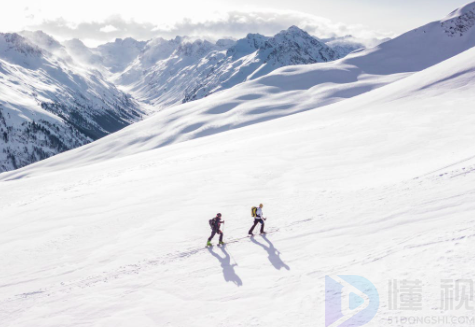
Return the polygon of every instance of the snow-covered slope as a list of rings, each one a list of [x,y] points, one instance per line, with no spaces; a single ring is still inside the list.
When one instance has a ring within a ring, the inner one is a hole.
[[[114,140],[104,147],[99,142],[91,147],[83,148],[84,154],[83,158],[88,158],[87,152],[95,146],[102,147],[99,157],[120,156],[204,136],[210,135],[312,109],[353,97],[404,78],[475,46],[475,33],[469,18],[474,11],[475,4],[471,4],[453,13],[443,20],[434,22],[404,34],[397,38],[386,42],[375,48],[354,53],[342,60],[312,65],[283,67],[260,78],[242,83],[229,90],[217,93],[210,97],[157,113],[145,123],[147,127],[139,125],[113,136]],[[179,47],[183,40],[178,39],[170,41],[160,40],[148,50],[157,50],[155,54],[149,53],[148,66],[162,54],[167,58],[179,48],[189,54],[199,53],[201,49],[215,47],[215,45],[198,41],[192,44],[188,43],[188,48]],[[254,35],[238,42],[232,49],[241,49],[236,55],[241,58],[267,42],[266,38]],[[449,32],[454,25],[465,30],[462,34],[453,35]],[[131,148],[126,146],[131,140],[141,146]],[[175,71],[168,74],[178,78],[186,78]],[[460,21],[464,21],[466,28],[462,28]],[[174,88],[173,84],[168,84],[168,88]]]
[[[128,127],[101,140],[62,155],[61,159],[44,161],[31,166],[31,172],[42,168],[55,170],[62,165],[71,167],[100,162],[109,159],[123,157],[180,142],[220,133],[258,123],[259,113],[262,120],[277,118],[280,110],[285,110],[285,103],[306,98],[309,91],[305,89],[298,91],[278,93],[272,88],[261,86],[260,91],[253,83],[244,83],[243,85],[202,100],[180,106],[178,110],[166,115],[159,113],[141,122]],[[386,86],[381,91],[375,90],[359,97],[358,101],[366,100],[373,102],[380,97],[391,103],[400,98],[410,97],[413,91],[416,99],[420,93],[443,96],[443,92],[436,86],[448,84],[462,87],[466,93],[461,101],[465,103],[470,93],[470,88],[475,82],[475,47],[453,58]],[[318,119],[311,118],[329,114],[336,110],[335,115],[341,116],[334,105],[328,105],[312,111],[307,120],[310,125],[319,125]],[[307,110],[318,107],[320,99],[311,96],[309,100],[293,105],[296,109],[305,105]],[[277,130],[294,121],[300,122],[302,115],[296,118],[280,119]],[[346,108],[359,104],[354,98],[354,102],[343,101],[342,105]],[[263,124],[257,124],[253,130],[258,131],[262,128]],[[26,170],[22,170],[17,173],[23,176]],[[349,115],[348,122],[355,118]],[[283,103],[282,108],[276,103]],[[347,116],[340,118],[347,120]],[[449,88],[452,93],[456,91]],[[248,90],[253,89],[253,94]]]
[[[158,108],[164,108],[169,106],[202,98],[221,90],[230,88],[244,81],[255,79],[283,66],[332,61],[340,57],[329,47],[299,28],[292,26],[287,30],[283,31],[272,37],[267,37],[257,34],[250,34],[245,38],[235,42],[230,40],[220,40],[215,44],[201,40],[190,41],[182,38],[177,38],[173,40],[155,39],[147,43],[143,52],[126,71],[114,78],[114,82],[123,86],[138,99],[152,104]]]
[[[386,42],[374,48],[363,50],[361,45],[352,41],[351,37],[342,38],[321,42],[294,26],[272,38],[268,38],[257,34],[250,34],[226,50],[230,46],[215,45],[199,40],[191,43],[181,38],[169,41],[158,39],[146,46],[144,53],[150,52],[154,55],[144,54],[146,61],[140,57],[121,74],[116,75],[114,80],[137,97],[160,108],[205,97],[212,93],[235,86],[247,80],[253,80],[271,72],[289,85],[297,85],[309,88],[319,85],[331,83],[337,84],[335,88],[336,95],[325,96],[322,105],[365,92],[431,66],[455,55],[475,45],[473,22],[474,4],[471,3],[441,20],[430,23]],[[339,57],[343,57],[353,51],[351,55],[341,60],[335,65],[331,64],[275,69],[283,66],[331,61]],[[187,50],[183,51],[182,43],[187,44]]]
[[[475,46],[475,29],[468,29],[463,35],[451,36],[446,33],[450,24],[458,24],[459,16],[452,15],[443,21],[431,23],[371,49],[355,53],[344,59],[332,62],[312,65],[284,67],[255,80],[246,82],[207,98],[178,106],[171,110],[159,112],[144,122],[111,136],[106,143],[99,142],[80,149],[81,155],[74,158],[75,162],[86,162],[91,158],[97,159],[123,156],[192,139],[210,135],[325,106],[367,92],[410,76],[416,71],[422,70]],[[471,12],[473,5],[463,8],[463,12]]]
[[[139,95],[141,100],[157,104],[153,111],[165,106],[202,97],[217,90],[230,87],[247,79],[252,79],[284,65],[325,61],[337,58],[330,48],[296,27],[292,27],[271,38],[251,34],[246,39],[236,42],[224,39],[212,44],[206,41],[197,40],[192,42],[188,39],[178,37],[173,40],[156,39],[146,42],[137,41],[130,38],[117,40],[94,49],[90,49],[77,39],[60,43],[50,36],[40,31],[24,31],[19,34],[3,34],[0,49],[2,88],[1,132],[3,141],[0,158],[0,171],[11,170],[89,142],[140,119],[143,113],[138,104],[128,95],[117,90],[110,80],[129,85],[128,89]],[[153,108],[142,103],[141,108]],[[157,103],[150,100],[158,97]]]
[[[143,113],[136,102],[105,80],[100,72],[77,65],[64,46],[49,36],[41,32],[22,32],[24,37],[18,34],[0,34],[0,131],[1,135],[0,150],[0,172],[17,168],[84,144],[115,131],[141,119]]]
[[[115,78],[143,100],[154,102],[158,107],[182,101],[183,91],[187,94],[185,102],[234,85],[232,89],[217,93],[211,98],[178,106],[173,110],[160,112],[147,123],[155,129],[129,130],[149,141],[138,151],[217,133],[323,106],[355,96],[393,82],[445,60],[475,45],[474,19],[475,5],[472,3],[452,13],[445,19],[428,24],[384,43],[375,48],[355,52],[341,60],[317,64],[285,67],[269,72],[275,66],[329,60],[327,47],[296,27],[280,33],[272,38],[251,34],[239,41],[221,40],[214,44],[198,40],[193,42],[179,37],[173,40],[156,39],[145,43],[130,39],[122,40],[91,50],[78,41],[67,42],[66,49],[44,34],[28,35],[34,45],[30,51],[17,44],[21,56],[12,55],[12,51],[4,51],[5,67],[12,63],[33,70],[38,63],[25,55],[28,51],[44,52],[60,54],[63,59],[55,61],[74,66],[70,63],[80,62],[82,68],[73,68],[94,77],[88,91],[97,94],[91,99],[97,99],[104,84],[112,94],[106,96],[109,108],[115,102],[120,110],[133,104],[131,100],[103,80],[102,74],[89,68],[91,64],[108,76],[110,69],[119,71],[133,62],[125,72],[116,74]],[[30,148],[32,141],[28,131],[39,127],[26,126],[15,138],[23,140],[4,151],[4,171],[90,141],[90,129],[94,129],[94,138],[132,122],[138,110],[133,109],[120,118],[111,118],[121,123],[105,130],[102,118],[86,118],[87,124],[100,124],[80,132],[76,138],[61,141],[59,147],[54,140],[46,141],[48,149]],[[102,156],[119,156],[124,152],[109,148]],[[122,148],[127,137],[117,134],[117,148]],[[23,156],[19,165],[11,158]],[[58,110],[46,104],[47,109],[57,114]],[[13,123],[4,123],[3,130],[7,130]],[[26,90],[22,93],[37,94],[35,85],[35,91]],[[74,113],[65,120],[77,120]],[[9,86],[5,94],[19,86]],[[2,115],[6,120],[10,114],[5,111]],[[17,107],[25,105],[23,97]],[[90,110],[79,110],[87,115]],[[153,98],[159,94],[158,103]],[[73,131],[79,121],[74,121]],[[58,84],[57,80],[46,84]],[[11,127],[9,133],[16,132]],[[82,107],[91,105],[82,103]],[[56,124],[50,120],[47,124]]]
[[[3,326],[227,326],[323,326],[325,322],[325,275],[360,275],[370,280],[378,288],[380,304],[377,316],[365,326],[389,326],[391,317],[409,316],[470,316],[471,311],[443,311],[440,301],[440,279],[472,279],[474,250],[475,116],[473,105],[475,98],[475,48],[470,50],[392,84],[329,106],[231,131],[155,149],[157,129],[153,119],[141,122],[95,143],[0,176],[0,247],[1,269],[0,318]],[[225,216],[225,240],[244,236],[251,224],[249,208],[263,202],[268,228],[275,231],[266,237],[244,238],[223,248],[203,249],[209,231],[208,220],[219,211]],[[415,312],[388,309],[388,283],[389,279],[422,281],[422,310]],[[114,159],[113,151],[133,155]]]

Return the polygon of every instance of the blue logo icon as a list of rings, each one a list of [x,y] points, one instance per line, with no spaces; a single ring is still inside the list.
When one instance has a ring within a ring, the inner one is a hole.
[[[379,307],[379,295],[375,286],[370,281],[363,277],[354,275],[341,275],[333,277],[325,276],[325,327],[355,327],[362,326],[371,321],[376,314]]]

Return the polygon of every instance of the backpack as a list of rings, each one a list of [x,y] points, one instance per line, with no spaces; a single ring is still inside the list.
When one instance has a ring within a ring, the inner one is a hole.
[[[252,217],[255,217],[253,218],[257,217],[257,207],[252,207],[251,211]]]
[[[214,229],[215,225],[215,219],[217,218],[213,218],[209,220],[209,224],[211,229]]]

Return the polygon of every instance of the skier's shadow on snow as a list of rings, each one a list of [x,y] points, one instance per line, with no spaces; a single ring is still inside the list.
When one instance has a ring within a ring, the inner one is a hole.
[[[236,273],[234,269],[235,266],[237,266],[237,263],[233,264],[231,264],[231,258],[228,252],[226,251],[225,246],[220,246],[222,247],[219,247],[225,256],[224,258],[219,255],[212,250],[212,248],[208,248],[209,253],[219,260],[220,263],[223,270],[223,275],[226,282],[232,282],[238,286],[242,286],[243,284],[241,279]]]
[[[259,242],[253,237],[251,237],[251,241],[257,245],[258,245],[264,249],[268,252],[268,258],[272,265],[278,270],[282,269],[280,268],[285,268],[286,270],[290,270],[290,267],[286,264],[283,261],[280,257],[280,252],[275,248],[273,244],[266,236],[267,235],[262,235],[262,238],[269,244],[267,245],[263,244]]]

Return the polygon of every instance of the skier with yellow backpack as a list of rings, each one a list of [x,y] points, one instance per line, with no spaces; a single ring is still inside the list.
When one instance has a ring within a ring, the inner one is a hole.
[[[266,233],[264,230],[264,221],[267,219],[263,217],[263,213],[262,208],[263,208],[263,204],[261,203],[258,208],[256,207],[252,207],[251,212],[254,219],[254,223],[250,230],[249,230],[248,234],[252,236],[253,235],[253,231],[254,229],[257,225],[259,223],[261,224],[260,233],[260,234],[264,234]]]

